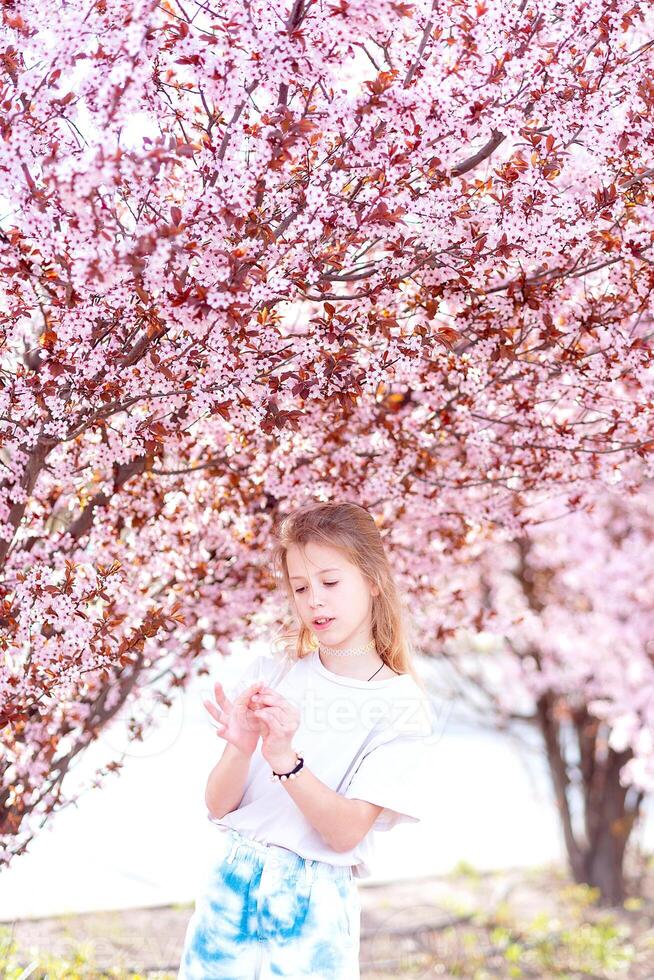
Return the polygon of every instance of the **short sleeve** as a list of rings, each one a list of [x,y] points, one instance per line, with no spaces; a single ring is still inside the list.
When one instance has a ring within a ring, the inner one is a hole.
[[[384,807],[370,829],[378,831],[389,830],[397,824],[407,822],[415,823],[423,819],[428,810],[433,746],[430,740],[423,737],[401,735],[376,747],[363,758],[355,772],[344,794],[348,798],[364,800]]]

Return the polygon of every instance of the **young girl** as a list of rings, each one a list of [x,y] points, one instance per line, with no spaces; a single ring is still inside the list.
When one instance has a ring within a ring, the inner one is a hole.
[[[366,509],[351,503],[325,503],[299,508],[281,521],[274,556],[275,569],[289,599],[295,620],[294,649],[281,668],[276,657],[259,657],[242,675],[228,697],[220,683],[215,684],[216,705],[205,702],[227,744],[206,785],[208,817],[219,828],[217,851],[188,926],[178,980],[270,980],[274,977],[319,980],[357,980],[359,973],[360,905],[356,878],[369,877],[374,831],[388,830],[403,821],[417,822],[424,814],[432,730],[427,693],[412,664],[397,587],[375,521]]]

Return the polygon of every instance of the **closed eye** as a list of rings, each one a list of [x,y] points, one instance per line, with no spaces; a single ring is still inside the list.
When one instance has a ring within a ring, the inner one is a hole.
[[[336,582],[324,582],[326,583],[322,583],[326,586],[334,586],[340,583]],[[300,593],[300,592],[304,591],[305,587],[301,587],[301,588],[295,590],[296,593]]]

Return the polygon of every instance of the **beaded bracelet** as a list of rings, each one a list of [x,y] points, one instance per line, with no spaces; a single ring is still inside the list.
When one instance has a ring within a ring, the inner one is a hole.
[[[298,763],[294,769],[288,773],[280,774],[272,771],[271,780],[279,779],[279,781],[284,781],[288,779],[295,779],[298,771],[303,767],[304,761],[304,757],[296,751],[296,757],[299,759]]]

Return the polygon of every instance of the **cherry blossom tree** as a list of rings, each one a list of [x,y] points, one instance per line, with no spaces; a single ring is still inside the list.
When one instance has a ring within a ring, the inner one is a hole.
[[[651,5],[633,0],[470,2],[202,3],[152,0],[40,5],[27,0],[2,13],[0,220],[2,380],[0,411],[1,616],[0,721],[5,749],[0,765],[0,861],[21,853],[51,813],[68,802],[62,787],[72,761],[125,704],[133,707],[135,739],[148,725],[139,708],[139,691],[154,684],[163,700],[205,666],[208,653],[267,634],[280,613],[266,554],[275,517],[301,501],[345,496],[371,507],[390,542],[403,587],[415,597],[421,644],[427,649],[469,618],[474,603],[453,586],[471,536],[484,526],[519,535],[529,520],[531,495],[563,490],[569,510],[587,507],[599,484],[634,489],[652,473],[652,160]],[[446,584],[437,597],[429,583],[435,568]]]
[[[621,903],[625,896],[624,866],[626,847],[645,798],[654,788],[654,497],[651,487],[633,495],[604,491],[587,510],[565,511],[555,497],[542,501],[525,535],[514,540],[479,539],[468,564],[467,591],[485,603],[485,622],[492,622],[501,642],[499,684],[481,656],[474,665],[452,656],[451,665],[491,699],[502,725],[519,719],[535,725],[542,735],[571,871],[576,881],[599,887],[603,903]]]

